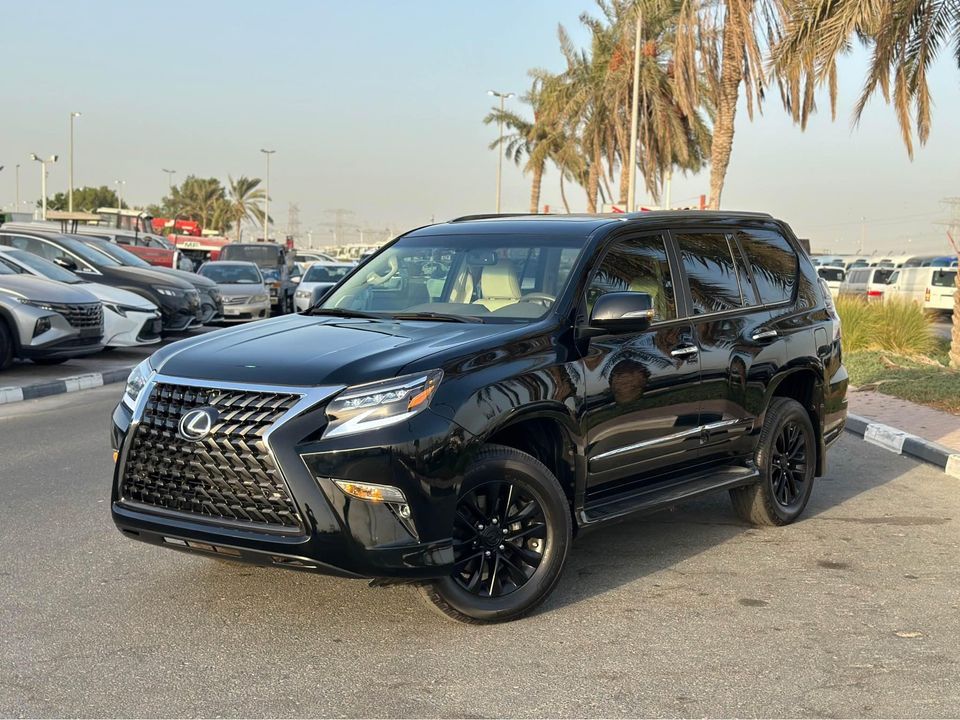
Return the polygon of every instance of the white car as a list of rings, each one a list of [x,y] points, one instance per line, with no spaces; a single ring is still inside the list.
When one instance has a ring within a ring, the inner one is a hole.
[[[323,294],[335,285],[357,266],[352,263],[330,262],[317,262],[309,266],[304,274],[294,295],[295,308],[297,312],[303,312],[316,303]]]
[[[921,306],[926,312],[953,311],[957,269],[941,267],[905,267],[895,271],[889,279],[887,295],[914,302]]]
[[[845,271],[843,267],[832,265],[821,265],[816,268],[818,274],[826,283],[831,294],[834,299],[839,295],[841,285],[845,277]]]
[[[884,295],[888,288],[888,281],[895,269],[891,267],[859,267],[847,271],[839,289],[839,296],[856,296],[871,301],[877,301],[882,302]]]
[[[103,308],[103,346],[107,348],[128,347],[154,344],[160,342],[161,320],[160,311],[154,303],[132,292],[84,280],[73,273],[39,256],[23,250],[0,246],[0,263],[17,273],[46,278],[85,290],[101,301]]]

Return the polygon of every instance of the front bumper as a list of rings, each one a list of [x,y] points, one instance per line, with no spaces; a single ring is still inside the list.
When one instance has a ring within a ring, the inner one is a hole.
[[[183,331],[195,326],[202,324],[202,312],[198,293],[194,292],[176,296],[163,296],[160,307],[162,320],[162,331],[166,333]]]
[[[162,320],[157,310],[127,311],[123,316],[105,308],[104,315],[104,345],[108,347],[131,347],[159,343],[162,327]]]
[[[213,553],[226,558],[344,576],[407,579],[411,580],[443,577],[451,573],[453,558],[451,534],[466,439],[463,429],[429,410],[402,424],[386,428],[377,433],[328,440],[316,439],[325,424],[323,405],[339,388],[314,388],[269,431],[265,441],[300,517],[300,528],[276,529],[198,513],[148,506],[124,496],[124,474],[130,448],[152,384],[144,392],[134,415],[121,404],[114,413],[113,446],[120,453],[113,478],[112,513],[115,524],[128,537],[182,551]],[[412,515],[406,522],[390,506],[358,500],[344,494],[334,483],[334,479],[387,483],[403,490]]]
[[[255,303],[233,304],[224,304],[222,322],[241,322],[268,318],[270,315],[271,306],[269,301]]]

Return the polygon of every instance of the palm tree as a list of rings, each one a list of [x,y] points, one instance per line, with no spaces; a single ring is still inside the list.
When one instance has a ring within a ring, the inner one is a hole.
[[[243,175],[236,180],[228,176],[228,196],[227,205],[230,221],[235,225],[237,236],[237,242],[241,242],[242,232],[242,224],[244,220],[250,220],[262,222],[263,212],[260,205],[265,199],[265,192],[258,187],[262,181],[258,178],[249,178]]]
[[[172,189],[169,197],[165,202],[169,207],[175,217],[190,219],[197,221],[205,228],[214,228],[214,215],[218,204],[224,201],[226,197],[224,189],[219,180],[212,178],[204,179],[189,175],[180,186]]]
[[[854,112],[854,121],[858,122],[869,99],[880,91],[885,101],[893,106],[907,153],[912,159],[914,152],[913,135],[915,130],[921,146],[927,142],[932,122],[932,100],[927,73],[935,57],[947,44],[955,61],[960,67],[960,5],[954,0],[850,0],[841,3],[834,0],[808,0],[796,6],[775,53],[776,66],[782,75],[796,76],[803,74],[829,86],[832,109],[836,108],[836,63],[839,56],[847,52],[854,35],[871,50],[871,58],[864,84]],[[950,355],[950,365],[960,369],[960,274],[957,275],[958,289],[955,293]]]

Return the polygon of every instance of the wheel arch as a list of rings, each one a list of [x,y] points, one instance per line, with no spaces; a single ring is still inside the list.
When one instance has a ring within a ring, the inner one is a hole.
[[[802,405],[808,414],[815,431],[817,445],[816,476],[821,476],[825,470],[825,447],[823,435],[824,407],[823,409],[824,385],[822,368],[814,364],[803,364],[788,369],[779,375],[770,383],[764,405],[764,417],[760,419],[761,424],[765,418],[766,410],[774,397],[784,397],[794,399]]]
[[[14,356],[19,356],[21,349],[21,342],[20,337],[19,324],[13,314],[10,310],[0,305],[0,321],[5,323],[9,331],[13,345],[13,350]]]

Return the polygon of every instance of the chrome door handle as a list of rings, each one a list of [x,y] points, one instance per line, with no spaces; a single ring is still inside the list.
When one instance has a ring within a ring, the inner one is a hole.
[[[777,330],[771,329],[766,330],[762,330],[755,332],[752,336],[753,341],[759,341],[772,339],[778,337],[779,334]]]
[[[695,355],[699,352],[699,348],[691,345],[677,348],[671,351],[671,355],[674,357],[683,357]]]

